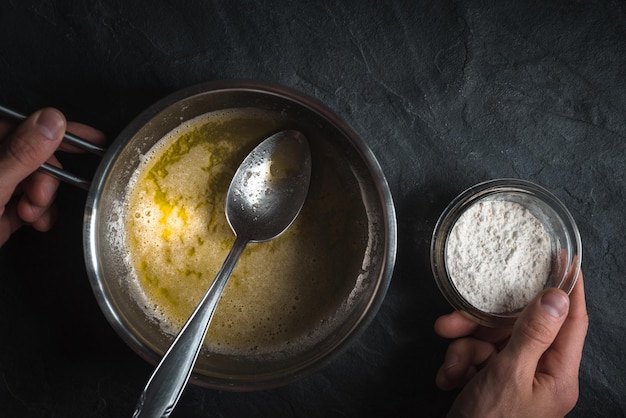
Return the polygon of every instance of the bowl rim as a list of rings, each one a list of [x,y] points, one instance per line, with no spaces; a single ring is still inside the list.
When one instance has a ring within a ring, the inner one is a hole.
[[[519,193],[533,196],[544,203],[553,210],[565,227],[568,244],[572,251],[571,258],[568,253],[568,263],[561,276],[556,287],[561,289],[568,294],[572,291],[581,269],[582,259],[582,243],[579,230],[571,213],[558,197],[544,187],[531,181],[517,178],[498,178],[484,181],[467,188],[453,199],[442,212],[437,221],[432,233],[430,249],[430,257],[431,269],[435,281],[440,291],[449,304],[463,315],[485,326],[492,327],[507,327],[513,325],[522,310],[506,313],[497,313],[487,312],[477,308],[468,302],[456,289],[446,267],[446,249],[448,236],[452,228],[460,216],[475,203],[484,198],[505,193]]]

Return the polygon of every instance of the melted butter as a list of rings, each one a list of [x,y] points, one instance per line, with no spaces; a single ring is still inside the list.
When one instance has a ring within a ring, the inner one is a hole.
[[[224,211],[226,192],[234,172],[247,153],[263,139],[280,129],[275,116],[240,110],[226,115],[206,114],[163,138],[138,169],[126,203],[126,241],[133,270],[149,307],[149,313],[171,333],[177,332],[196,306],[221,266],[234,240],[234,235],[227,222]],[[303,338],[337,311],[355,284],[367,242],[364,208],[354,203],[359,201],[356,185],[340,162],[323,155],[324,163],[315,167],[315,149],[314,154],[314,169],[308,198],[299,216],[289,229],[275,240],[258,244],[249,244],[234,270],[219,303],[204,343],[210,350],[238,354],[254,350],[271,351]],[[277,161],[275,168],[278,180],[293,170],[288,161]]]

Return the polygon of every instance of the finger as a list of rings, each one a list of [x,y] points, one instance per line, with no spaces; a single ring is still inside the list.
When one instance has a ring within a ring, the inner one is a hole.
[[[474,376],[480,368],[492,355],[496,353],[496,349],[494,345],[488,342],[472,338],[463,338],[457,340],[450,344],[447,351],[444,363],[440,368],[436,377],[436,383],[439,388],[446,390],[464,386],[466,382]]]
[[[566,318],[569,307],[569,299],[564,291],[552,288],[543,291],[522,311],[514,326],[509,342],[502,352],[512,364],[517,366],[520,373],[534,375],[541,357],[554,341]],[[526,375],[525,381],[532,381],[532,377]]]
[[[0,150],[0,206],[4,206],[9,200],[18,184],[37,169],[44,162],[49,159],[59,145],[65,129],[65,118],[58,110],[48,108],[36,112],[24,121],[7,140],[3,141]]]
[[[67,131],[75,135],[92,143],[100,146],[104,146],[106,141],[104,133],[87,125],[75,122],[68,122],[67,127]],[[64,143],[63,142],[59,149],[66,152],[79,153],[84,153],[84,151],[74,146]]]
[[[550,350],[546,352],[540,363],[538,370],[540,372],[555,376],[558,374],[569,373],[572,378],[577,378],[582,355],[583,348],[588,328],[588,317],[585,300],[583,274],[581,270],[575,285],[570,295],[570,308],[566,319]]]
[[[22,220],[28,223],[33,223],[49,208],[54,200],[60,181],[48,174],[35,172],[24,180],[21,185],[23,194],[18,204],[18,214]],[[46,163],[60,168],[61,166],[56,157],[51,157]]]
[[[37,231],[44,232],[49,231],[54,224],[57,217],[58,211],[55,205],[51,205],[45,212],[43,212],[39,218],[30,225]]]
[[[34,223],[50,208],[55,198],[59,182],[50,176],[38,172],[28,179],[28,184],[23,187],[24,193],[18,202],[17,209],[18,216],[26,223]]]
[[[443,338],[457,338],[470,335],[479,328],[479,324],[467,318],[459,311],[455,311],[451,313],[440,317],[435,321],[434,328],[436,333]]]
[[[455,311],[450,314],[441,316],[435,321],[434,328],[436,333],[440,336],[446,338],[458,338],[471,335],[479,339],[493,343],[497,343],[501,342],[509,337],[511,332],[510,328],[489,328],[481,326],[476,322],[466,317],[459,311]]]

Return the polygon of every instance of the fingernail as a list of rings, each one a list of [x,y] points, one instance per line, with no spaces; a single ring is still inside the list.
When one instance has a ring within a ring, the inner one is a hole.
[[[552,291],[544,294],[541,299],[541,304],[544,309],[551,315],[556,318],[559,318],[564,315],[567,311],[569,302],[567,296],[561,293]]]
[[[41,111],[35,122],[36,127],[43,136],[51,140],[55,140],[58,139],[64,129],[65,122],[63,118],[59,112],[54,110],[46,109]]]

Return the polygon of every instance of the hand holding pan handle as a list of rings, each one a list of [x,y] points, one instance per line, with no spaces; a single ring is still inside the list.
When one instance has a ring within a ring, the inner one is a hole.
[[[85,190],[88,190],[90,186],[90,182],[64,170],[46,163],[45,163],[40,166],[39,171],[44,172],[60,180]],[[66,132],[63,138],[64,142],[94,155],[103,156],[107,149],[98,146],[68,132]],[[21,121],[26,119],[26,115],[0,105],[0,116],[4,116],[10,118]]]

